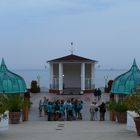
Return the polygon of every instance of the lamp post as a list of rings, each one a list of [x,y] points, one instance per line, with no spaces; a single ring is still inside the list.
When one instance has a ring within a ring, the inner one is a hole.
[[[38,87],[40,87],[40,75],[37,75]]]
[[[104,76],[105,83],[105,87],[107,87],[108,76]]]

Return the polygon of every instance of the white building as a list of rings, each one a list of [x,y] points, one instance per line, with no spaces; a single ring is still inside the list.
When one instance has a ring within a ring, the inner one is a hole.
[[[50,93],[65,94],[78,94],[89,93],[93,93],[93,91],[95,87],[95,78],[94,74],[95,68],[95,64],[97,61],[86,58],[72,54],[59,58],[47,61],[50,65]]]

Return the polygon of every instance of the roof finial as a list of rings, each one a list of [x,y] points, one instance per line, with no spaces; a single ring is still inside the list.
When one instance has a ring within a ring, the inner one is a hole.
[[[5,65],[4,57],[3,59],[2,57],[1,65]]]
[[[133,62],[133,66],[132,64],[131,70],[134,71],[139,70],[139,69],[136,63],[136,60],[134,58]]]
[[[7,70],[7,66],[5,64],[4,58],[2,58],[0,69],[0,71],[6,71]]]
[[[135,58],[134,57],[133,64],[133,65],[137,65],[136,62]]]
[[[73,46],[73,42],[71,42],[71,50],[70,51],[72,55],[74,51]]]

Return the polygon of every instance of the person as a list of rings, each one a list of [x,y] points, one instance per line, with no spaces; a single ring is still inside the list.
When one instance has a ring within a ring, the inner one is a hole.
[[[52,121],[53,110],[53,106],[52,101],[51,103],[49,100],[47,109],[48,115],[48,121]]]
[[[105,119],[106,106],[104,102],[102,102],[100,106],[99,104],[100,114],[100,121],[104,121]]]
[[[77,114],[75,115],[77,115],[77,119],[81,119],[82,121],[82,115],[81,111],[83,108],[83,100],[82,102],[79,98],[76,105],[77,110]]]
[[[67,102],[67,108],[66,106],[67,114],[67,120],[70,121],[71,121],[73,116],[71,115],[73,115],[72,112],[72,105],[69,99]]]
[[[75,105],[75,100],[71,100],[72,108],[72,120],[76,120],[76,116]]]
[[[93,121],[94,119],[94,114],[95,110],[94,109],[94,102],[92,102],[90,106],[90,111],[89,109],[90,113],[90,120]]]
[[[102,93],[100,89],[99,87],[97,91],[98,101],[101,99],[101,95]]]
[[[54,104],[54,120],[57,121],[59,120],[60,116],[60,101],[58,99]]]
[[[48,100],[45,96],[44,98],[43,104],[44,110],[44,115],[47,115],[47,110]]]
[[[94,92],[94,96],[96,100],[97,99],[98,93],[97,92],[97,88],[95,88]]]
[[[97,121],[98,119],[98,106],[95,100],[93,103],[94,113],[93,120]]]
[[[65,118],[65,109],[64,102],[65,101],[61,100],[60,105],[60,120],[64,120]]]
[[[39,104],[39,117],[43,116],[42,115],[42,111],[43,105],[42,99],[40,99]]]
[[[66,99],[63,104],[64,106],[64,119],[66,122],[67,118],[67,106],[68,104]]]

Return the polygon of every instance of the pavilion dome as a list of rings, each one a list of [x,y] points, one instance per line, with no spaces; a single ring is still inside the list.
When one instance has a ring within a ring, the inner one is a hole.
[[[132,94],[136,92],[134,92],[134,88],[139,82],[140,84],[140,71],[136,63],[135,59],[134,58],[133,64],[129,71],[123,74],[122,74],[116,78],[115,79],[113,82],[111,90],[111,93],[118,94]]]
[[[17,93],[25,93],[26,91],[26,85],[24,79],[20,76],[8,70],[6,65],[5,64],[4,60],[3,58],[1,63],[0,70],[0,93],[10,94]]]

